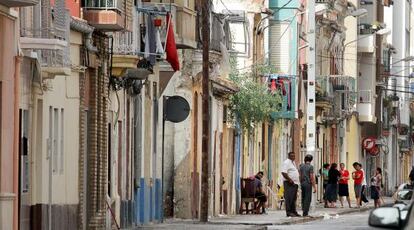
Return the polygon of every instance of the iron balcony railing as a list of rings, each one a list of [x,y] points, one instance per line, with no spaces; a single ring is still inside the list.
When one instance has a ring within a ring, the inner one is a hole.
[[[124,0],[84,0],[83,2],[83,6],[81,6],[85,9],[98,10],[112,10],[123,11],[124,7]]]
[[[50,5],[50,1],[46,0],[42,0],[40,11],[42,20],[40,22],[40,17],[37,17],[35,11],[35,7],[26,7],[19,10],[20,26],[20,36],[23,37],[30,38],[31,42],[34,43],[40,39],[54,39],[64,41],[69,43],[70,31],[70,13],[66,8],[64,0],[56,0],[53,12]],[[44,67],[67,67],[71,65],[70,56],[70,46],[66,45],[63,49],[41,49],[35,46],[31,50],[37,53],[40,64]]]
[[[134,42],[133,32],[127,31],[123,31],[121,32],[115,32],[113,35],[114,42],[113,45],[113,50],[114,54],[135,55],[137,55],[139,52],[138,48],[135,41]]]

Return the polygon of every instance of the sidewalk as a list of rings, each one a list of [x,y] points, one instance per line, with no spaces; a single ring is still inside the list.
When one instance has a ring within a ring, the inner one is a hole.
[[[165,223],[139,227],[138,229],[200,229],[200,230],[220,227],[222,229],[266,229],[266,226],[273,225],[286,225],[303,223],[317,220],[325,218],[335,218],[341,215],[358,212],[366,211],[374,207],[373,200],[370,200],[368,206],[359,208],[323,208],[323,204],[318,204],[314,211],[309,214],[313,217],[286,217],[285,211],[283,210],[268,211],[268,213],[264,215],[237,215],[217,217],[211,218],[208,223],[204,224],[193,220],[186,220],[168,219]],[[389,204],[393,202],[392,197],[384,197],[385,204]],[[299,208],[298,211],[301,215],[301,211]]]

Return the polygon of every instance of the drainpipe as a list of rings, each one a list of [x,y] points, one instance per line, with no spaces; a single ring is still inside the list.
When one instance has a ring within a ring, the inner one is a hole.
[[[74,30],[82,33],[85,34],[85,46],[87,50],[92,52],[96,52],[98,51],[97,47],[93,46],[92,35],[95,28],[91,26],[90,26],[85,22],[72,18],[71,19],[70,24],[70,28]]]
[[[87,177],[86,173],[87,167],[87,160],[86,156],[87,146],[86,139],[87,121],[85,109],[85,78],[85,74],[80,74],[79,79],[80,100],[79,113],[79,179],[79,213],[78,211],[79,224],[78,229],[86,229],[87,217],[87,210],[86,205],[87,197],[85,197],[87,192],[86,186]],[[70,23],[70,28],[85,35],[85,46],[86,50],[92,52],[96,53],[98,51],[97,47],[93,46],[92,37],[94,27],[90,26],[85,22],[78,20],[74,18],[71,18]]]
[[[19,160],[19,103],[19,90],[20,70],[21,56],[16,56],[15,58],[14,91],[14,132],[13,155],[13,192],[15,195],[14,201],[13,220],[13,229],[18,229],[18,200],[21,199],[17,196],[19,193],[18,188],[19,180],[18,176],[19,174],[18,170],[19,168],[18,164]]]

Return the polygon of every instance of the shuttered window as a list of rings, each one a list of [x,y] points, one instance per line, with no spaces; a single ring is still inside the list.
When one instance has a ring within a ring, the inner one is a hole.
[[[290,61],[289,52],[291,40],[291,30],[288,23],[284,23],[272,21],[269,28],[269,52],[270,64],[276,68],[276,69],[282,73],[289,73],[289,63]]]

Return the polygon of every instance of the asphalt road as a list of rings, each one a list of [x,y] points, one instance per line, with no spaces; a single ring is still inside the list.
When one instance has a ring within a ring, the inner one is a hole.
[[[339,216],[337,218],[333,217],[332,219],[324,219],[310,222],[302,224],[289,225],[285,226],[268,226],[268,230],[291,230],[289,229],[313,230],[317,229],[318,230],[358,230],[375,229],[368,226],[368,221],[369,211],[361,212]]]

